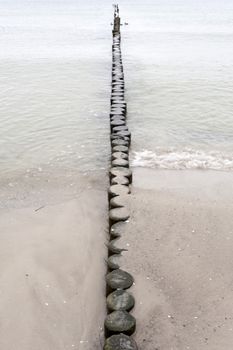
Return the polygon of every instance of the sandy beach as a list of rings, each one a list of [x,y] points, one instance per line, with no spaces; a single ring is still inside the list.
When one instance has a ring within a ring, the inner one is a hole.
[[[106,270],[104,259],[106,248],[104,244],[106,239],[107,207],[107,197],[105,189],[101,190],[96,185],[89,189],[90,182],[86,181],[76,198],[59,202],[57,197],[56,203],[48,203],[37,211],[35,206],[1,209],[0,222],[0,256],[1,260],[0,277],[0,312],[1,316],[0,337],[0,348],[7,350],[48,350],[81,349],[85,350],[102,349],[103,341],[103,327],[105,312],[105,284],[104,277]]]
[[[132,194],[130,199],[131,209],[131,218],[121,245],[129,250],[124,255],[122,267],[133,275],[135,279],[135,286],[131,289],[136,299],[136,306],[133,312],[137,320],[137,329],[135,337],[140,350],[195,350],[199,349],[222,350],[231,350],[233,341],[232,294],[233,279],[232,275],[233,257],[233,220],[232,216],[233,206],[232,198],[233,188],[233,173],[210,171],[158,171],[150,169],[139,168],[134,170],[134,176]]]

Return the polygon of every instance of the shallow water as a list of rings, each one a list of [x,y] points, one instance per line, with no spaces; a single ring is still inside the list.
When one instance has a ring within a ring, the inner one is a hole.
[[[0,115],[1,119],[0,148],[1,179],[15,177],[32,172],[44,173],[53,176],[59,173],[90,172],[107,168],[109,152],[109,123],[108,119],[110,87],[112,2],[108,0],[102,1],[23,1],[9,0],[0,3],[1,22],[0,31],[0,46],[5,49],[0,51]],[[123,21],[129,22],[129,26],[122,26],[122,45],[126,79],[128,108],[128,123],[133,136],[132,147],[132,165],[169,168],[202,168],[233,169],[233,118],[232,107],[233,69],[231,60],[233,55],[233,2],[208,1],[204,3],[190,1],[128,1],[119,1]]]

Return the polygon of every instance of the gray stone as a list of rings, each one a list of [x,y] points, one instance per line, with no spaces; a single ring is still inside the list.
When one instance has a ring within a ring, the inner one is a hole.
[[[117,290],[112,293],[108,295],[107,300],[107,306],[109,310],[114,311],[120,311],[118,310],[125,311],[129,311],[134,307],[135,301],[133,296],[126,291],[124,290]]]
[[[106,317],[105,322],[105,326],[108,331],[112,333],[119,333],[123,332],[128,334],[132,334],[135,330],[136,325],[136,321],[135,318],[126,311],[114,311]]]
[[[107,339],[106,339],[105,343],[104,350],[138,350],[138,348],[136,343],[132,338],[128,336],[123,334],[118,334],[120,335],[114,335]]]

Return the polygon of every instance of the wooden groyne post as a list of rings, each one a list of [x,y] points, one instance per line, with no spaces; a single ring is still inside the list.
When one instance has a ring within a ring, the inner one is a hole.
[[[106,301],[108,313],[105,320],[105,341],[104,350],[137,350],[137,345],[132,336],[136,328],[136,320],[130,313],[135,303],[133,295],[127,291],[133,284],[134,280],[132,275],[128,272],[121,269],[121,254],[123,250],[121,243],[121,236],[124,235],[127,223],[130,217],[129,211],[127,207],[132,179],[132,173],[129,166],[129,151],[131,139],[131,134],[127,126],[127,104],[125,100],[125,89],[124,74],[121,51],[121,36],[120,31],[121,23],[118,5],[114,5],[114,12],[113,42],[112,49],[112,77],[111,92],[110,117],[111,166],[109,173],[110,185],[108,193],[109,205],[109,231],[108,254],[108,272],[106,276],[107,297]]]

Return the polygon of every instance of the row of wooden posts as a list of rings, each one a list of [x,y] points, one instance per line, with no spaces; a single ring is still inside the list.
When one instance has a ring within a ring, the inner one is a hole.
[[[132,336],[136,328],[136,320],[130,312],[134,308],[135,300],[133,295],[127,291],[134,283],[133,276],[128,272],[121,269],[121,263],[122,253],[125,249],[122,246],[121,238],[126,232],[126,228],[130,215],[127,204],[129,200],[130,188],[132,181],[132,173],[129,164],[129,151],[131,140],[131,134],[126,124],[127,112],[127,105],[125,101],[125,86],[121,50],[120,18],[118,6],[116,4],[114,14],[113,40],[112,51],[112,82],[111,99],[110,122],[111,157],[110,180],[110,185],[108,193],[109,203],[109,232],[108,255],[108,272],[106,276],[107,306],[108,313],[105,320],[105,341],[104,350],[137,350],[137,345]]]

